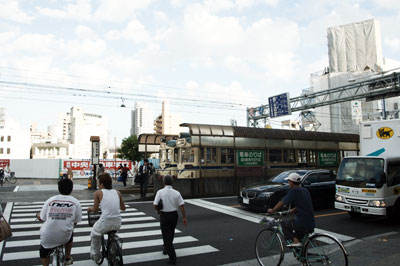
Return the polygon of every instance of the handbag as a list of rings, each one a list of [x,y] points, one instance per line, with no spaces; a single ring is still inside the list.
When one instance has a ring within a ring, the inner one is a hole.
[[[118,176],[117,180],[118,182],[122,182],[123,180],[122,175],[121,175],[119,176]]]
[[[161,199],[160,198],[158,205],[158,210],[162,210],[163,208],[163,203]]]
[[[135,175],[134,182],[137,183],[137,184],[142,182],[142,179],[140,174],[139,173]]]
[[[12,233],[11,228],[7,221],[4,217],[3,214],[0,219],[0,241],[2,241],[12,236]]]

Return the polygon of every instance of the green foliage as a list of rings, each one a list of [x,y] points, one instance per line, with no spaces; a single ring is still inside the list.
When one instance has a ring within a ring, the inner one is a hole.
[[[133,161],[139,161],[143,159],[144,155],[143,153],[139,153],[138,148],[138,139],[136,135],[132,135],[128,137],[123,139],[121,144],[121,148],[119,149],[118,150],[119,154],[119,158],[125,159]]]

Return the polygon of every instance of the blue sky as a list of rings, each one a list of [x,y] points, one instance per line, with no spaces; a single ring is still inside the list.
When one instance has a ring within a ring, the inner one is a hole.
[[[328,63],[326,31],[328,27],[374,18],[381,22],[383,57],[399,60],[400,44],[400,1],[392,0],[327,1],[307,0],[300,1],[266,0],[211,0],[197,1],[175,0],[168,1],[142,0],[51,0],[47,1],[13,0],[0,0],[0,83],[0,106],[6,107],[8,115],[28,125],[35,120],[44,131],[48,125],[56,124],[57,113],[68,111],[72,105],[82,106],[86,112],[96,113],[108,116],[112,133],[120,139],[129,135],[130,125],[130,109],[136,101],[147,102],[153,111],[154,117],[160,113],[162,99],[169,100],[172,112],[181,114],[184,122],[218,124],[229,124],[230,119],[236,119],[239,125],[244,126],[246,122],[245,108],[267,103],[268,97],[288,91],[292,97],[300,95],[302,89],[309,87],[309,74],[322,70]],[[52,87],[82,89],[78,90],[55,91]],[[97,91],[96,97],[89,97],[91,89]],[[26,83],[27,85],[10,85],[10,82]],[[123,99],[127,108],[120,108]],[[43,85],[49,85],[45,92]]]

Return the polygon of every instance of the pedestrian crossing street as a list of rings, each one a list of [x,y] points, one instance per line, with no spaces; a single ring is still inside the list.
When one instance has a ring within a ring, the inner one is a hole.
[[[156,218],[139,211],[131,205],[127,205],[126,211],[122,213],[122,225],[118,235],[122,238],[123,242],[124,265],[133,265],[140,263],[169,259],[167,255],[163,255],[161,251],[163,243],[159,222]],[[35,202],[31,203],[12,203],[9,222],[13,232],[13,236],[6,241],[3,250],[2,260],[0,264],[5,266],[12,265],[40,265],[39,254],[40,233],[39,231],[42,224],[36,220],[35,214],[40,211],[45,202]],[[81,200],[83,217],[82,221],[75,227],[72,254],[74,261],[73,265],[98,265],[89,259],[90,245],[90,235],[91,227],[89,227],[87,219],[87,208],[93,204],[93,200]],[[178,258],[181,257],[205,254],[220,251],[209,245],[200,244],[198,239],[184,234],[183,232],[176,230],[174,242],[175,247]],[[103,265],[107,265],[106,259]]]

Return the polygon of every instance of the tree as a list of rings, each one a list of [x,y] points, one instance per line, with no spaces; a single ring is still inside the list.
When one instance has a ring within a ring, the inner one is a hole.
[[[144,154],[139,152],[138,149],[138,139],[136,135],[132,135],[128,137],[123,139],[121,144],[121,148],[119,150],[118,148],[119,156],[120,158],[129,160],[134,161],[139,161],[143,158]]]

